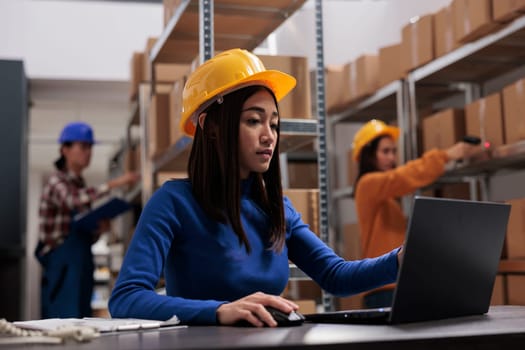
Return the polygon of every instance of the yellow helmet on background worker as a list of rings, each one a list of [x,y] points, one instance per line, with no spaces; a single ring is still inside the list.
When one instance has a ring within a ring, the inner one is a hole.
[[[278,102],[296,86],[296,78],[276,70],[267,70],[259,58],[245,49],[230,49],[219,54],[200,65],[189,77],[183,89],[183,103],[180,125],[181,130],[189,136],[194,136],[198,115],[213,103],[225,95],[240,88],[252,85],[262,85],[272,90]]]
[[[390,136],[396,143],[400,133],[399,127],[390,126],[382,121],[376,119],[372,119],[359,129],[355,135],[352,146],[352,156],[355,161],[359,161],[360,155],[363,148],[369,143],[375,139],[380,136]]]

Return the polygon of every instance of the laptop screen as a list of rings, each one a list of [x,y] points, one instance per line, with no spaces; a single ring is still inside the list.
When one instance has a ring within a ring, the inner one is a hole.
[[[503,246],[510,209],[508,204],[447,199],[415,196],[414,202],[405,240],[405,250],[392,305],[391,322],[398,323],[429,320],[486,313],[489,307],[495,278]]]

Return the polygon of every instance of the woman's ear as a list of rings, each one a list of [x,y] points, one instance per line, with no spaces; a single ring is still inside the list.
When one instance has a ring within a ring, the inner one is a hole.
[[[198,117],[198,124],[202,130],[204,129],[204,125],[205,119],[207,114],[205,113],[201,113]]]

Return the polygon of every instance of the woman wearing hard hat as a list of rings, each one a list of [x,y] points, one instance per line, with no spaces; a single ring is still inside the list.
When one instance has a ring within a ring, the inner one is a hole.
[[[469,157],[480,151],[480,147],[463,142],[459,142],[445,150],[434,149],[427,152],[420,158],[410,161],[403,165],[396,167],[396,146],[400,131],[397,127],[390,126],[379,120],[373,119],[365,124],[355,135],[353,143],[353,158],[358,164],[359,168],[358,173],[354,186],[354,194],[361,239],[361,250],[363,258],[377,256],[403,244],[407,224],[398,200],[402,196],[407,195],[422,187],[430,184],[439,178],[444,173],[446,163],[451,160],[456,160]],[[370,308],[390,306],[392,301],[393,293],[393,285],[387,285],[366,294],[364,300],[365,306]]]
[[[44,186],[40,201],[39,214],[40,218],[39,229],[39,240],[35,253],[43,268],[41,291],[41,318],[91,317],[91,302],[93,287],[93,275],[94,267],[91,246],[108,227],[109,222],[101,222],[97,232],[80,232],[72,227],[71,219],[74,214],[89,210],[93,201],[107,194],[113,188],[133,184],[140,178],[136,173],[127,173],[98,187],[87,187],[81,173],[90,164],[92,146],[95,142],[92,129],[88,124],[81,122],[71,122],[64,127],[59,137],[60,149],[60,157],[55,163],[57,171],[51,175]]]
[[[279,119],[278,102],[292,90],[296,83],[293,77],[278,71],[266,70],[259,58],[246,50],[234,49],[219,54],[199,67],[189,77],[183,91],[182,129],[187,135],[194,136],[188,167],[189,178],[169,181],[156,191],[142,212],[109,302],[111,316],[166,320],[175,315],[185,324],[215,324],[232,325],[243,320],[255,326],[277,326],[276,322],[264,306],[271,306],[287,313],[297,309],[296,304],[279,296],[289,281],[289,259],[329,292],[338,295],[346,295],[377,287],[395,280],[398,266],[396,249],[374,259],[346,262],[325,245],[303,222],[289,200],[282,195],[279,161]],[[166,280],[166,295],[160,295],[154,291],[162,274]]]

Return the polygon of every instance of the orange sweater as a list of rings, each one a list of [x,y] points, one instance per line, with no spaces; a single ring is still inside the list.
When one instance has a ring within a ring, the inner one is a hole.
[[[403,244],[407,222],[397,198],[407,195],[424,186],[431,184],[444,173],[445,165],[448,160],[445,151],[435,149],[427,152],[420,158],[410,161],[403,165],[388,171],[378,171],[365,174],[359,181],[355,193],[355,201],[361,237],[361,251],[363,257],[376,257],[398,247]]]

